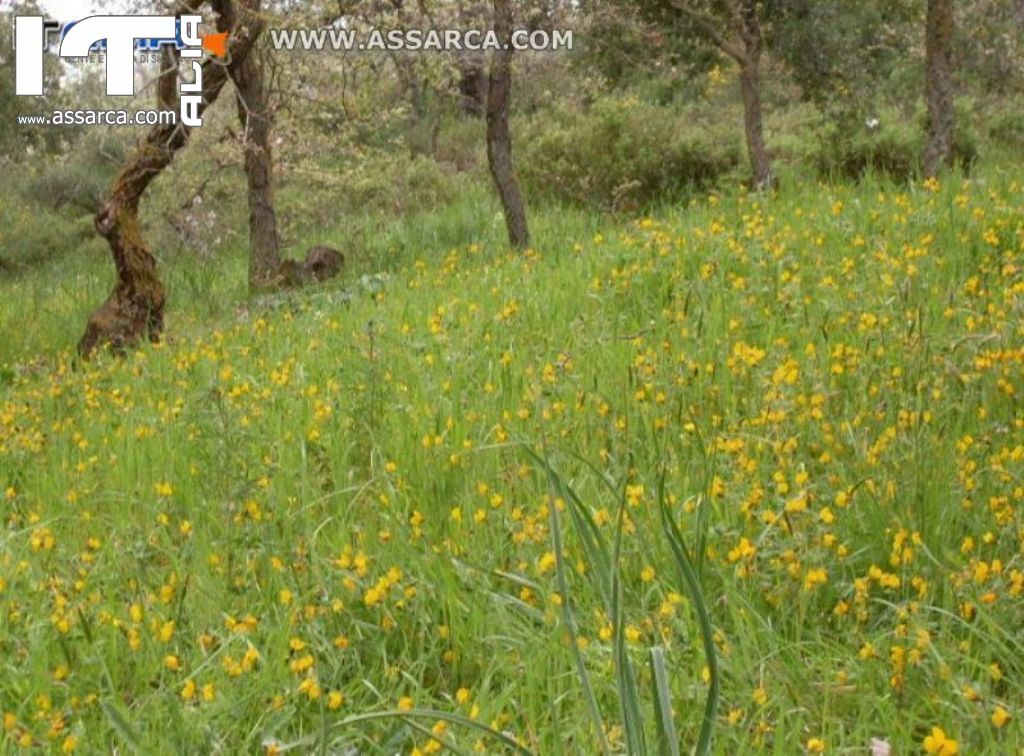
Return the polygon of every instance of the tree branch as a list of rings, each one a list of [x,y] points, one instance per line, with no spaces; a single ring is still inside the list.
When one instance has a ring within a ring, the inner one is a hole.
[[[714,19],[706,14],[696,10],[689,5],[686,0],[671,0],[671,5],[688,19],[719,49],[742,65],[746,64],[748,60],[745,51],[737,44],[727,39],[723,33],[718,29]]]

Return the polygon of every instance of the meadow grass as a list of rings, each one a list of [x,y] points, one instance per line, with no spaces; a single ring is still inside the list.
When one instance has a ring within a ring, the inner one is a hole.
[[[1024,419],[1019,396],[1024,387],[1024,185],[1011,167],[990,166],[972,178],[909,186],[797,184],[764,198],[733,191],[627,223],[578,211],[539,210],[534,219],[535,249],[519,255],[505,249],[501,220],[486,193],[470,194],[449,209],[363,230],[367,248],[339,284],[254,302],[245,300],[241,249],[202,267],[185,258],[164,261],[171,294],[166,342],[76,366],[70,352],[89,309],[103,299],[112,274],[95,257],[69,258],[0,283],[0,665],[3,749],[171,752],[512,752],[690,752],[709,712],[715,753],[866,752],[873,737],[889,741],[894,751],[1017,753],[1023,747]]]

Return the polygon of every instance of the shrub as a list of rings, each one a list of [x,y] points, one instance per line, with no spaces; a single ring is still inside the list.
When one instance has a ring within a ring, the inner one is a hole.
[[[410,158],[405,155],[381,155],[379,160],[365,162],[354,165],[344,174],[344,203],[350,211],[364,213],[378,211],[389,214],[403,214],[442,204],[453,197],[457,190],[456,182],[434,159],[421,156]]]
[[[48,208],[57,209],[68,207],[83,213],[95,213],[104,195],[127,154],[127,144],[124,140],[101,130],[93,130],[77,142],[71,151],[45,164],[28,183],[25,190],[27,199]]]
[[[1022,108],[1024,108],[1024,96],[1017,96],[992,105],[988,111],[990,115],[986,123],[986,129],[988,136],[992,141],[1000,146],[1010,148],[1016,151],[1024,150],[1024,121],[1021,117]]]
[[[925,114],[921,108],[915,117],[908,118],[898,110],[888,107],[870,122],[830,122],[820,129],[815,147],[812,151],[811,161],[822,174],[836,177],[858,179],[869,173],[882,174],[898,180],[907,180],[918,174],[925,141]],[[973,127],[973,103],[967,99],[957,102],[957,117],[953,149],[955,164],[967,171],[979,157],[978,136]]]
[[[877,126],[852,123],[829,123],[822,128],[817,136],[817,145],[810,158],[818,171],[825,175],[846,178],[860,178],[869,173],[879,173],[898,178],[905,179],[915,173],[919,164],[920,142],[912,128],[888,112],[879,116]]]
[[[105,245],[94,230],[91,216],[75,217],[48,209],[27,201],[8,188],[0,193],[0,274],[21,272],[38,265],[70,254],[93,253],[100,256],[104,253]]]
[[[564,107],[553,109],[532,119],[517,139],[517,166],[529,193],[600,208],[615,210],[635,209],[662,202],[678,202],[714,186],[739,164],[742,152],[738,133],[723,134],[720,124],[697,125],[695,115],[622,97],[602,97],[586,113]]]

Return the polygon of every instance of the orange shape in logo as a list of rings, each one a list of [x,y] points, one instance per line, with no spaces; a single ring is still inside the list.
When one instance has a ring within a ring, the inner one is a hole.
[[[211,34],[202,36],[202,48],[217,57],[223,58],[227,56],[228,41],[229,33],[226,32],[215,34]]]

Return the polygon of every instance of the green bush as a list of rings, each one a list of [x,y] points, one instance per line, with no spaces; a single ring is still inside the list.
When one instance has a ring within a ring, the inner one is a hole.
[[[981,139],[976,126],[982,118],[973,99],[965,98],[956,101],[956,127],[954,131],[954,142],[953,149],[955,162],[966,171],[972,168],[981,156]]]
[[[355,164],[345,174],[342,184],[345,196],[343,202],[351,212],[370,213],[377,211],[392,214],[403,214],[445,203],[453,197],[457,191],[456,181],[435,160],[420,155],[410,159],[407,155],[382,155],[378,159]]]
[[[909,118],[897,109],[887,108],[878,113],[877,124],[865,122],[828,123],[820,129],[810,160],[823,175],[839,178],[858,179],[869,173],[882,174],[897,180],[907,180],[918,174],[925,141],[925,114],[921,108],[914,117]],[[955,164],[968,171],[979,157],[979,138],[974,128],[973,103],[967,99],[957,102],[957,116],[953,148]]]
[[[632,210],[664,202],[675,203],[714,186],[740,163],[742,152],[739,136],[730,129],[723,135],[720,123],[699,125],[696,115],[642,102],[635,98],[609,97],[600,99],[586,113],[567,107],[554,108],[530,120],[516,138],[517,166],[529,194],[610,210]]]
[[[63,213],[59,213],[26,200],[10,189],[0,190],[0,275],[23,272],[34,266],[71,254],[94,253],[98,256],[104,255],[105,245],[95,232],[91,216],[73,216]]]
[[[28,183],[25,190],[27,199],[47,208],[56,209],[68,207],[80,212],[94,214],[118,170],[126,158],[128,145],[124,138],[98,130],[93,130],[79,140],[70,152],[53,159],[42,167]]]
[[[869,173],[878,173],[901,179],[908,178],[918,171],[921,141],[913,128],[890,112],[881,114],[876,127],[853,123],[828,123],[820,130],[810,160],[821,174],[841,178],[860,178]]]
[[[1019,151],[1024,150],[1024,120],[1021,116],[1024,108],[1024,96],[1018,96],[993,103],[987,110],[989,116],[986,120],[986,130],[988,138],[997,145]]]

